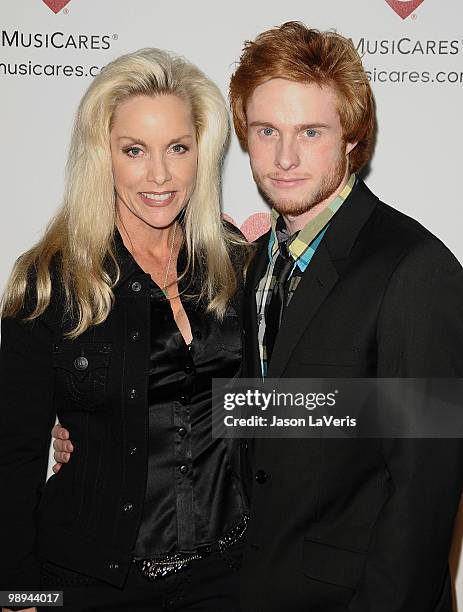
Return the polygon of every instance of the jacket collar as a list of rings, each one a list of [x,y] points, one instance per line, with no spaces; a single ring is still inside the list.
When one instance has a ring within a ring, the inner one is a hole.
[[[119,230],[115,227],[112,242],[113,251],[119,268],[119,278],[114,288],[115,289],[122,285],[135,274],[146,274],[144,272],[135,260],[124,244]],[[108,255],[106,261],[106,267],[110,272],[114,270],[114,263]]]
[[[114,287],[114,291],[126,283],[135,275],[151,278],[139,265],[124,244],[123,240],[119,231],[115,227],[113,238],[113,249],[119,268],[119,277],[118,281]],[[188,295],[199,295],[201,289],[199,275],[190,282],[185,278],[180,279],[180,290],[185,292],[184,299],[189,299]],[[186,246],[184,241],[180,249],[177,261],[177,272],[179,277],[186,268],[187,262],[187,253]],[[114,271],[114,264],[111,258],[107,256],[106,269],[110,271]]]
[[[354,189],[331,221],[330,225],[309,266],[302,276],[300,283],[287,309],[274,349],[268,373],[268,377],[278,377],[283,371],[290,356],[301,336],[337,281],[344,267],[343,261],[347,259],[362,229],[378,203],[378,199],[368,188],[361,179],[358,179]],[[247,340],[246,370],[248,376],[256,375],[258,360],[260,362],[257,338],[257,316],[255,294],[255,288],[265,272],[268,264],[267,247],[270,231],[257,241],[257,252],[248,272],[245,293]]]
[[[375,208],[379,200],[369,189],[363,181],[358,178],[355,186],[346,201],[333,218],[324,240],[329,256],[333,262],[345,259],[348,257],[355,243],[360,232]]]

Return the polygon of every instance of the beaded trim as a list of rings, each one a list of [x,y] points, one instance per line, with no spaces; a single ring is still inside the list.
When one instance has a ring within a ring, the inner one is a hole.
[[[150,559],[135,559],[133,561],[141,575],[149,581],[154,581],[179,572],[187,568],[192,561],[203,558],[216,551],[222,553],[238,541],[245,533],[249,517],[245,514],[242,519],[222,536],[215,544],[201,548],[199,551],[190,553],[177,553],[156,558]]]

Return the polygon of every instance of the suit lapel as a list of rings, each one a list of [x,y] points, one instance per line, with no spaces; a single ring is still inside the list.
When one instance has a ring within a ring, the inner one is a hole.
[[[375,208],[378,199],[366,186],[361,179],[357,179],[357,183],[349,197],[333,218],[326,233],[306,271],[302,275],[301,280],[286,311],[281,327],[277,336],[267,376],[277,378],[281,376],[304,331],[309,325],[338,280],[339,270],[343,268],[357,239],[358,235]]]
[[[279,331],[276,340],[268,372],[268,378],[278,378],[282,373],[287,362],[305,329],[309,324],[338,280],[338,273],[327,250],[326,244],[322,240],[309,266],[302,276],[299,284],[290,303],[287,308]]]

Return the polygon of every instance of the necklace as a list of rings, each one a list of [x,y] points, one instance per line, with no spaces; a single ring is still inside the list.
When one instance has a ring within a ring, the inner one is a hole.
[[[175,237],[177,225],[175,222],[172,237],[168,261],[166,268],[163,285],[161,289],[163,293],[167,300],[170,300],[167,288],[168,275],[169,275],[172,259],[175,241]]]

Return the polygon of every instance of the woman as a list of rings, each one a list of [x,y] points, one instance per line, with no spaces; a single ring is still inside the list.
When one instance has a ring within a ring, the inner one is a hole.
[[[235,454],[226,442],[211,437],[211,377],[235,377],[240,367],[239,279],[234,270],[242,270],[247,254],[246,242],[220,220],[220,166],[229,131],[226,107],[218,88],[188,61],[155,49],[146,49],[122,57],[109,64],[93,82],[81,101],[72,137],[64,202],[39,243],[17,261],[2,301],[2,345],[0,366],[1,428],[0,473],[4,503],[0,512],[2,588],[64,589],[65,610],[108,609],[239,610],[236,566],[246,519]],[[72,460],[44,485],[50,429],[56,416],[71,433],[75,448]]]

